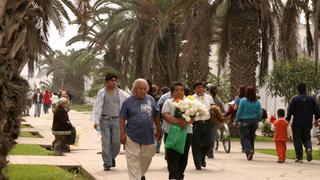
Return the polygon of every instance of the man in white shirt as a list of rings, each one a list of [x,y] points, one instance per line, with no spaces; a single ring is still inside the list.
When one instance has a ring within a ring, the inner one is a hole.
[[[203,168],[201,167],[206,167],[205,157],[209,149],[211,142],[212,144],[211,137],[211,131],[212,125],[210,121],[210,115],[209,113],[206,115],[200,116],[195,118],[193,125],[193,134],[192,147],[192,151],[195,167],[196,165],[196,170],[200,170]],[[213,100],[211,96],[206,94],[205,93],[205,88],[204,83],[200,82],[197,82],[194,86],[194,88],[195,94],[193,95],[194,99],[198,100],[206,106],[209,112],[210,106],[212,103],[213,105]]]
[[[111,167],[116,167],[115,160],[120,150],[120,138],[119,119],[119,115],[123,102],[127,99],[128,95],[126,92],[120,89],[116,86],[118,77],[114,74],[110,73],[105,76],[105,87],[98,92],[93,108],[91,119],[94,123],[94,128],[96,129],[100,128],[101,133],[102,149],[102,155],[104,170],[106,171],[110,171]]]

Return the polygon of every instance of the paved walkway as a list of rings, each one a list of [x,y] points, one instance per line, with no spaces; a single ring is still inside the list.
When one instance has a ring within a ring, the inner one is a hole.
[[[221,179],[226,180],[248,180],[252,179],[257,180],[281,179],[286,180],[302,180],[319,179],[319,175],[320,161],[306,162],[302,164],[297,164],[290,160],[283,164],[276,163],[277,158],[273,156],[256,153],[252,161],[247,161],[244,155],[240,151],[240,147],[239,142],[232,142],[231,154],[227,154],[221,151],[215,152],[215,159],[207,159],[207,167],[200,171],[196,171],[194,166],[191,152],[190,151],[188,166],[185,175],[185,180],[195,180],[203,178]],[[63,156],[9,156],[10,163],[17,164],[44,164],[64,166],[70,165],[73,166],[81,166],[97,180],[117,180],[128,179],[125,157],[124,151],[121,151],[116,160],[116,168],[107,172],[103,171],[101,154],[97,154],[101,149],[100,138],[89,119],[91,114],[82,112],[70,111],[69,116],[73,125],[81,129],[81,134],[78,146],[71,146],[71,153],[67,153]],[[52,113],[46,115],[42,114],[40,118],[30,116],[25,118],[27,124],[31,124],[35,130],[39,132],[44,138],[19,138],[17,143],[32,144],[50,145],[53,140],[53,136],[50,129],[52,122]],[[156,154],[152,161],[150,168],[146,175],[147,180],[164,180],[168,178],[168,173],[166,169],[166,163],[164,159],[163,148],[160,154]],[[256,143],[256,148],[274,148],[273,143]],[[292,148],[292,144],[289,144],[289,148]],[[28,128],[27,131],[34,131]]]

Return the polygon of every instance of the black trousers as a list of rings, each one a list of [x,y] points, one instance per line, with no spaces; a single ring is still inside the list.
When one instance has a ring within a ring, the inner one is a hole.
[[[201,164],[205,162],[205,157],[209,150],[211,146],[212,142],[212,138],[211,134],[212,126],[211,122],[208,120],[206,121],[197,121],[193,123],[193,131],[192,148],[192,152],[195,166],[198,168],[201,168]]]
[[[295,149],[296,159],[303,159],[303,149],[302,145],[304,146],[306,150],[308,149],[312,149],[311,136],[310,134],[311,130],[310,128],[305,127],[301,126],[297,127],[293,126],[292,128],[293,138],[294,147]]]
[[[166,149],[167,164],[169,173],[169,179],[182,179],[184,178],[184,174],[188,161],[188,156],[190,147],[192,140],[192,135],[193,134],[189,133],[187,135],[185,146],[184,154],[181,154],[174,150],[170,149]]]

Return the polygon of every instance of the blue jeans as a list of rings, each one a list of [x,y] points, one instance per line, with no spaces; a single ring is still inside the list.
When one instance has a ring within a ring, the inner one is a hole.
[[[112,167],[112,162],[116,157],[119,153],[120,149],[120,137],[119,122],[119,118],[107,118],[103,117],[100,122],[101,133],[102,151],[102,158],[104,163],[104,167]]]
[[[40,116],[41,112],[41,107],[42,103],[35,103],[35,110],[34,115],[36,115]]]
[[[241,122],[239,130],[240,134],[240,138],[242,147],[245,151],[247,153],[251,152],[253,150],[254,152],[254,146],[255,134],[257,127],[257,122],[255,121],[244,121],[246,122]]]

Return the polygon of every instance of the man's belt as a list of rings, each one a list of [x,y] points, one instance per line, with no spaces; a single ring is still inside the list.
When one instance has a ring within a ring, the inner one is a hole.
[[[114,119],[120,117],[118,116],[114,116],[106,115],[102,114],[101,116],[104,118],[110,118]]]
[[[194,121],[194,124],[199,124],[210,123],[210,120],[197,120],[199,121]]]

